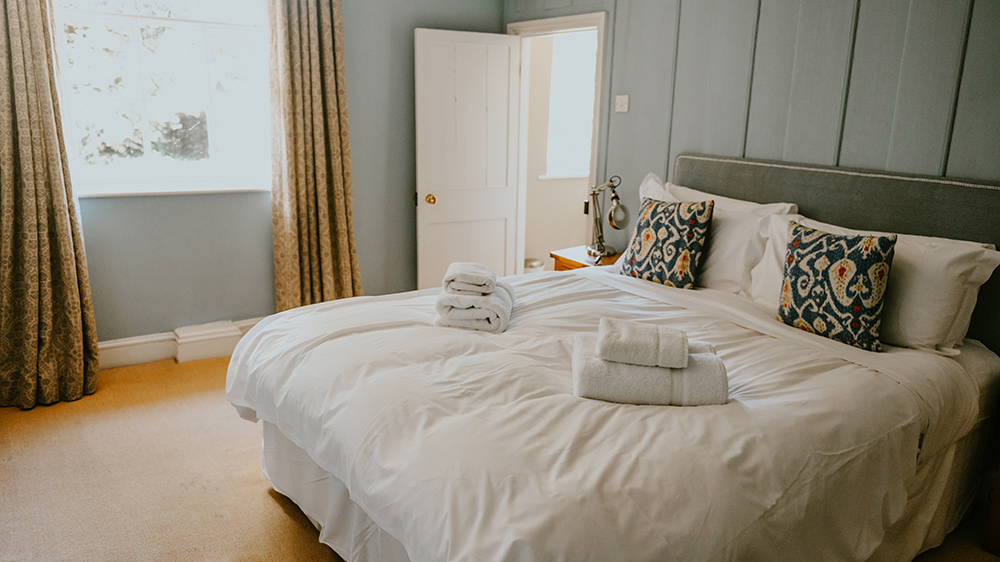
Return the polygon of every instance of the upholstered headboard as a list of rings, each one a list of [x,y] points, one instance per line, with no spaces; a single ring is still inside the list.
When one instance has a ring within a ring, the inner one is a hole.
[[[673,170],[673,183],[720,195],[764,203],[783,201],[797,203],[800,213],[813,219],[850,228],[941,237],[991,243],[1000,247],[1000,183],[898,174],[886,172],[693,154],[677,155]],[[980,291],[969,334],[1000,355],[1000,268]]]

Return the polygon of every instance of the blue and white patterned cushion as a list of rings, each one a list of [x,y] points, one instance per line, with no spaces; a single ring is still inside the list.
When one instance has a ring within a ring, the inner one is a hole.
[[[644,199],[632,237],[623,257],[621,274],[661,283],[670,286],[688,289],[692,288],[697,274],[698,265],[711,223],[714,201],[670,203],[651,199]]]
[[[879,332],[884,296],[894,252],[896,235],[873,236],[863,235],[837,235],[810,228],[791,222],[789,226],[789,237],[777,318],[786,324],[869,351],[881,351]]]

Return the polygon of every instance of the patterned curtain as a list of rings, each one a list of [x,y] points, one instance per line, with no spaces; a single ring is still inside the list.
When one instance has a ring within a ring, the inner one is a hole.
[[[272,210],[274,246],[276,307],[280,311],[303,305],[362,294],[353,233],[351,165],[347,108],[341,2],[337,0],[269,0],[269,14],[272,28],[271,71],[274,141]]]
[[[46,0],[3,0],[0,16],[0,406],[17,406],[23,409],[64,400],[75,400],[95,391],[98,366],[97,337],[82,237],[72,197],[56,89],[51,29]]]

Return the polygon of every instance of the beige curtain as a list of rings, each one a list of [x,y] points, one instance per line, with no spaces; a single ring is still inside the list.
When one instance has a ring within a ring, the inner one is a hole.
[[[280,311],[303,305],[362,294],[353,233],[351,167],[347,108],[341,4],[340,0],[269,0],[269,13],[272,29],[272,93],[274,140],[274,170],[272,199],[276,302],[276,309]]]
[[[0,16],[0,406],[16,406],[25,409],[62,400],[75,400],[95,391],[98,366],[97,338],[82,238],[72,197],[56,89],[52,39],[46,0],[3,0]]]

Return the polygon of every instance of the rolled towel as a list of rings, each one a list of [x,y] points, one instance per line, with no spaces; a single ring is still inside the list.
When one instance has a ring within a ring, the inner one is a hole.
[[[453,262],[449,267],[443,279],[443,286],[446,292],[454,294],[477,296],[482,296],[492,293],[495,289],[497,278],[496,274],[488,267],[482,264],[473,262]]]
[[[507,329],[515,301],[515,294],[513,288],[506,280],[496,279],[494,292],[484,295],[474,295],[456,294],[445,291],[439,294],[435,306],[437,313],[434,325],[500,333]]]
[[[612,318],[600,318],[596,355],[605,360],[639,365],[675,368],[683,368],[688,366],[689,344],[686,332],[675,328]]]
[[[671,369],[630,364],[602,360],[594,354],[597,336],[589,334],[575,336],[572,359],[573,393],[578,396],[618,403],[645,405],[701,405],[724,404],[728,401],[728,381],[721,358],[712,354],[696,354],[690,357],[688,369]]]

